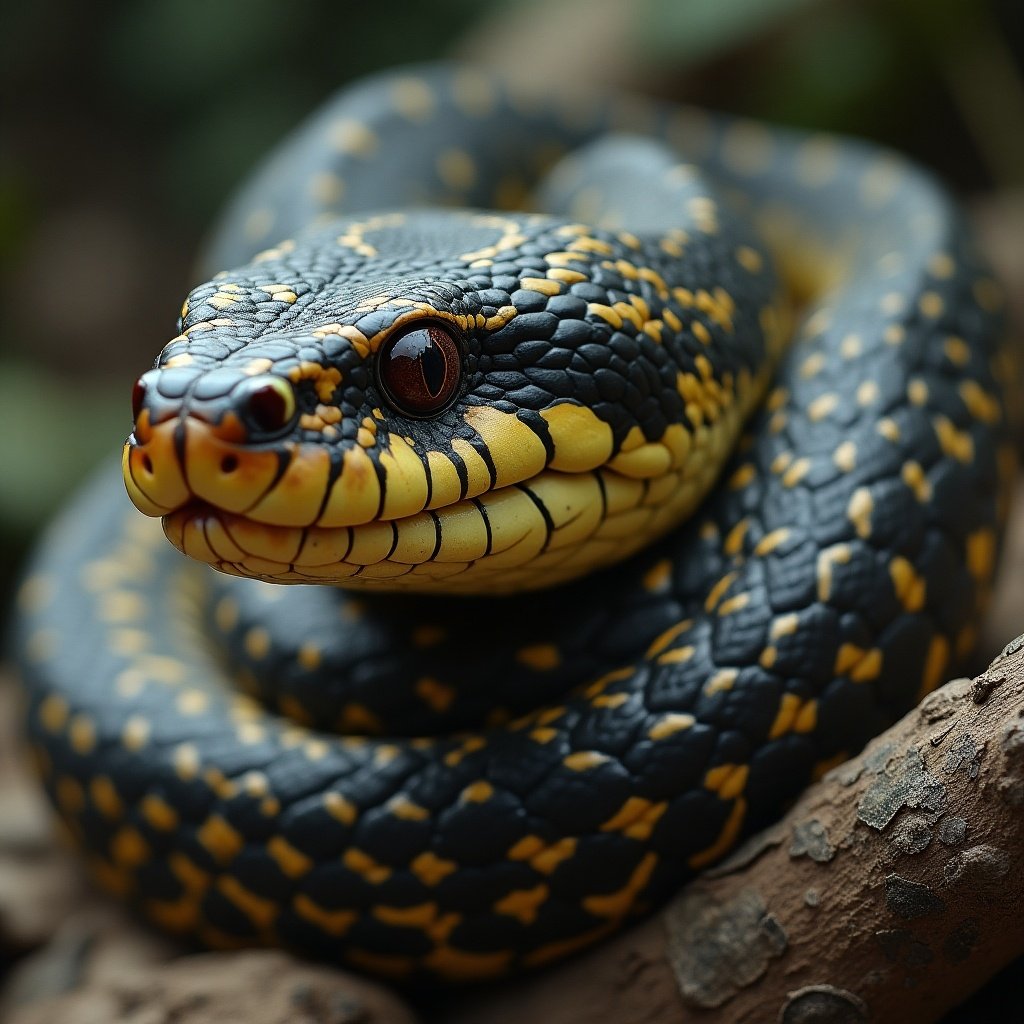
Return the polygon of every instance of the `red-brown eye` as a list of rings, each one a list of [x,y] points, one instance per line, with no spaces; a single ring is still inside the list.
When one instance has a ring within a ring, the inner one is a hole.
[[[440,411],[448,405],[458,389],[461,367],[461,353],[456,340],[442,327],[433,324],[415,327],[390,339],[381,350],[378,361],[380,383],[388,399],[398,411],[411,416],[424,417]]]

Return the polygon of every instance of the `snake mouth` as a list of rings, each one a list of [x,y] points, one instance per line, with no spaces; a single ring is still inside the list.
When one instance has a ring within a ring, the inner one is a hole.
[[[605,486],[599,473],[573,474],[547,470],[528,481],[504,487],[436,509],[398,518],[339,527],[273,525],[193,499],[162,517],[165,535],[182,553],[226,573],[278,583],[319,584],[425,591],[499,592],[552,583],[579,573],[580,546],[592,543],[606,517]],[[594,550],[586,556],[587,568],[594,563]],[[615,546],[610,540],[606,544],[610,557]]]

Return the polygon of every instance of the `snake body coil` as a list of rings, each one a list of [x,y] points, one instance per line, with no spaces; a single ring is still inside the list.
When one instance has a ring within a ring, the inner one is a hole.
[[[967,658],[992,576],[1011,460],[1005,438],[996,294],[945,197],[923,173],[870,146],[638,102],[593,104],[525,95],[476,72],[441,68],[381,77],[343,93],[281,149],[234,203],[208,257],[220,273],[189,294],[178,335],[135,389],[135,430],[124,451],[129,494],[183,552],[233,575],[216,575],[178,556],[105,473],[52,527],[20,591],[16,643],[30,697],[29,733],[48,791],[98,879],[164,927],[219,947],[272,942],[395,978],[475,979],[541,965],[583,946],[647,910],[783,807],[812,777],[848,756]],[[340,583],[345,589],[275,587],[259,581]]]

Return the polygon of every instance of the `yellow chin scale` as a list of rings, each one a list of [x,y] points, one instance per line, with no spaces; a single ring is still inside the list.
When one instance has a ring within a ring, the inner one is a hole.
[[[334,524],[333,494],[316,526],[257,522],[255,513],[268,510],[278,490],[271,490],[249,514],[235,514],[207,506],[187,506],[164,517],[165,534],[182,553],[229,573],[281,583],[317,583],[405,591],[492,594],[551,586],[620,560],[661,535],[691,513],[712,484],[761,382],[748,383],[744,399],[725,406],[717,420],[690,431],[673,424],[659,442],[648,442],[635,430],[611,458],[611,432],[590,410],[567,404],[546,411],[555,454],[545,469],[546,451],[536,435],[514,416],[486,408],[472,418],[499,471],[499,485],[491,490],[483,461],[469,472],[470,497],[459,498],[459,477],[440,468],[451,461],[433,452],[425,463],[401,446],[386,465],[385,493],[398,488],[403,500],[392,503],[405,514],[353,524]],[[338,508],[364,516],[380,503],[380,492],[369,484],[360,499],[354,491]],[[345,457],[370,462],[364,450],[353,448]],[[424,479],[428,473],[432,484],[428,507]],[[277,487],[289,486],[287,473]],[[334,489],[345,480],[347,465]]]

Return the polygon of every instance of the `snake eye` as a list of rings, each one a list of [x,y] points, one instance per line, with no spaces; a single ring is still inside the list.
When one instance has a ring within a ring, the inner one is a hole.
[[[283,379],[268,375],[263,375],[246,380],[240,387],[236,395],[240,411],[247,422],[261,432],[269,434],[280,432],[289,426],[296,412],[296,402],[293,388]]]
[[[414,327],[389,339],[381,351],[378,360],[378,371],[380,383],[389,401],[399,412],[416,417],[428,416],[440,411],[450,403],[458,388],[461,371],[461,351],[455,339],[446,329],[434,324]]]

